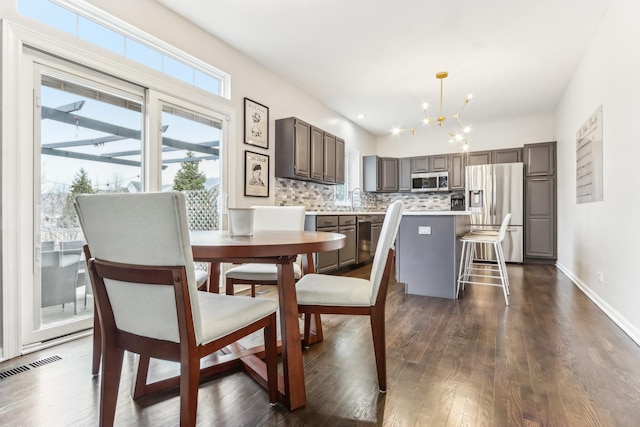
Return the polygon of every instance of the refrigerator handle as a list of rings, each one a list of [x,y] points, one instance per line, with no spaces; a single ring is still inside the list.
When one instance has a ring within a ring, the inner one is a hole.
[[[497,182],[496,177],[496,173],[495,168],[493,168],[492,179],[492,193],[491,191],[492,197],[492,210],[491,214],[493,218],[493,223],[497,225],[499,219],[495,218],[496,214],[496,201],[497,203],[496,188]]]

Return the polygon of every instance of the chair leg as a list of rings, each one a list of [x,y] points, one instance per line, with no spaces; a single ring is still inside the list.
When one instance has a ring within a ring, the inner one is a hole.
[[[187,426],[195,426],[197,413],[198,393],[200,374],[200,359],[194,354],[189,354],[186,361],[181,362],[180,387],[180,425],[184,427]]]
[[[303,348],[309,348],[310,331],[311,327],[311,319],[313,315],[312,313],[304,313],[304,320],[303,339],[302,344]]]
[[[103,374],[101,380],[100,418],[100,426],[113,426],[115,418],[116,407],[124,353],[123,349],[103,343]]]
[[[456,298],[458,297],[460,290],[463,271],[464,270],[463,268],[466,258],[465,254],[467,242],[463,240],[462,244],[461,257],[459,267],[459,272],[458,276],[456,294]]]
[[[372,331],[374,350],[379,386],[379,390],[385,394],[387,386],[386,369],[386,354],[385,331],[385,324],[384,307],[377,309],[372,309],[370,319]]]
[[[234,290],[233,279],[229,278],[226,278],[225,282],[225,286],[226,290],[225,291],[226,295],[234,295]]]
[[[270,317],[270,325],[264,328],[265,356],[265,361],[267,369],[267,376],[269,400],[273,406],[277,403],[278,386],[277,367],[277,343],[276,320],[276,315],[274,312]]]
[[[147,393],[147,381],[150,362],[150,357],[147,355],[139,355],[136,359],[136,367],[134,370],[136,373],[135,381],[133,382],[131,394],[134,399],[141,397]]]
[[[506,305],[509,306],[508,297],[508,292],[506,278],[506,266],[504,262],[504,258],[500,242],[494,244],[494,249],[496,253],[497,259],[498,269],[500,276],[501,283]]]
[[[95,308],[95,302],[94,305],[94,325],[93,338],[92,361],[92,375],[98,375],[100,367],[101,353],[102,353],[101,344],[101,328],[99,319],[97,311]]]
[[[251,297],[254,298],[255,298],[256,294],[256,286],[255,284],[251,284]]]

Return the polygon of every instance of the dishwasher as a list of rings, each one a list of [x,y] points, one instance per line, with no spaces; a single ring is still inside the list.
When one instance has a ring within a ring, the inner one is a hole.
[[[371,243],[372,217],[369,215],[359,215],[357,218],[357,254],[356,263],[358,264],[370,261],[372,256],[371,251]]]

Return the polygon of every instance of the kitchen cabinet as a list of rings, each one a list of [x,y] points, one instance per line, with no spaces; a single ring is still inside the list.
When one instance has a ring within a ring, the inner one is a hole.
[[[448,181],[449,185],[449,189],[453,191],[461,190],[465,189],[465,153],[457,153],[455,154],[450,154],[448,162],[449,164],[449,176]]]
[[[325,184],[344,184],[344,140],[328,133],[298,118],[292,117],[276,120],[275,155],[275,176],[277,177],[309,181],[315,181]],[[337,153],[341,153],[339,162],[336,158]],[[341,167],[341,173],[337,174],[337,167]]]
[[[473,165],[477,165],[490,164],[492,163],[492,151],[479,151],[477,152],[469,152],[467,156],[467,166]]]
[[[513,149],[508,149],[494,150],[492,153],[492,164],[522,162],[522,148],[511,148]]]
[[[314,126],[311,126],[311,135],[310,142],[311,146],[310,151],[311,156],[310,165],[310,177],[317,180],[322,180],[324,175],[324,132],[320,129]]]
[[[276,142],[275,173],[277,177],[281,177],[297,179],[310,179],[310,135],[311,125],[297,118],[286,118],[288,119],[276,120]]]
[[[551,262],[557,258],[557,201],[556,160],[555,141],[550,143],[530,144],[524,145],[525,183],[525,259]]]
[[[344,234],[346,237],[346,242],[344,247],[338,250],[338,269],[346,266],[355,264],[356,259],[357,247],[356,216],[352,215],[340,215],[338,218],[338,233]]]
[[[411,192],[411,158],[399,158],[398,161],[398,175],[399,173],[398,182],[398,192]]]
[[[556,154],[555,150],[556,146],[555,142],[548,142],[550,143],[528,144],[524,146],[525,168],[525,176],[551,176],[555,175],[556,163]]]
[[[430,172],[430,161],[429,156],[423,156],[419,157],[411,157],[411,173],[419,173]]]
[[[429,162],[430,166],[429,171],[432,172],[448,172],[448,160],[449,156],[446,154],[441,155],[435,155],[429,156]]]
[[[371,244],[370,246],[371,256],[372,260],[376,251],[385,215],[372,215],[371,234]]]
[[[335,182],[335,178],[336,166],[335,160],[336,142],[335,136],[325,132],[324,135],[324,171],[323,176],[325,181],[331,182]]]
[[[344,184],[345,180],[345,142],[343,139],[336,137],[335,162],[335,170],[336,168],[335,179],[336,183],[340,184]]]
[[[339,233],[344,234],[346,238],[345,246],[341,249],[332,251],[315,253],[314,256],[315,269],[317,273],[327,273],[332,272],[340,268],[355,264],[357,251],[357,223],[355,215],[325,215],[307,214],[305,217],[305,230],[310,231],[319,231]]]
[[[363,171],[364,191],[375,192],[398,192],[398,158],[392,158],[373,156],[363,156]]]

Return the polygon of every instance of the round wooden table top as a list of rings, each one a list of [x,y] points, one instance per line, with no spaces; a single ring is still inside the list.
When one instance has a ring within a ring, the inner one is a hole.
[[[256,231],[250,236],[232,236],[227,231],[215,230],[213,231],[197,231],[189,232],[194,259],[205,260],[210,260],[227,258],[268,257],[288,256],[307,253],[322,252],[336,250],[345,246],[346,238],[343,234],[326,232],[308,231]]]

